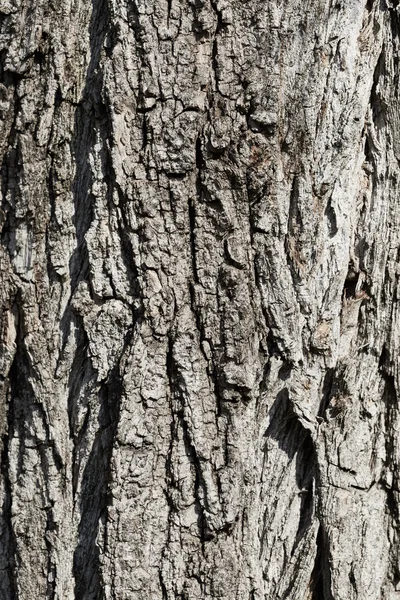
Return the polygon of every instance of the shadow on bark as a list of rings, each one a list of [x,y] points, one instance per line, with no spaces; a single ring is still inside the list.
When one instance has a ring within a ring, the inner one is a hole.
[[[119,417],[119,404],[122,390],[116,367],[106,382],[101,383],[97,392],[93,389],[96,385],[96,381],[90,386],[100,405],[96,434],[82,476],[79,509],[78,543],[74,554],[73,571],[75,582],[75,597],[84,600],[103,598],[98,541],[99,522],[107,506],[110,465],[113,443]],[[108,32],[110,20],[109,8],[107,0],[93,0],[93,10],[89,27],[91,56],[86,75],[86,85],[75,114],[74,147],[77,168],[73,186],[75,213],[74,223],[76,230],[77,246],[70,261],[71,290],[72,294],[81,280],[90,279],[88,250],[86,245],[85,236],[93,220],[93,206],[95,199],[91,191],[92,183],[92,175],[89,156],[96,139],[96,130],[101,129],[101,124],[107,112],[101,100],[102,80],[102,72],[99,68],[105,38]],[[77,354],[72,371],[76,375],[71,382],[69,404],[70,424],[73,424],[73,414],[82,386],[87,385],[89,379],[96,375],[89,373],[92,369],[91,365],[84,365],[88,360],[86,349],[78,344]],[[94,418],[88,405],[86,418],[81,431],[74,442],[74,478],[76,487],[79,468],[76,461],[83,444],[89,420]]]
[[[265,436],[276,441],[280,449],[286,454],[289,461],[296,460],[296,487],[300,490],[301,500],[298,528],[291,554],[293,556],[299,544],[303,540],[316,517],[315,510],[317,499],[314,495],[313,481],[317,478],[317,459],[314,444],[309,431],[302,426],[293,410],[289,397],[288,389],[284,388],[278,393],[270,411],[271,420]],[[310,600],[332,600],[330,589],[330,577],[328,557],[328,541],[321,524],[316,539],[317,550],[314,567],[311,575],[309,587]],[[324,390],[328,395],[331,386],[332,372],[325,383]],[[291,592],[287,589],[287,595],[282,597],[290,597]]]

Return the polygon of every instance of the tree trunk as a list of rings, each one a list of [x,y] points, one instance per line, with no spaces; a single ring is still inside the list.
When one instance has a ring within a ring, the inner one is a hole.
[[[1,445],[0,598],[6,600],[377,600],[400,599],[399,529],[400,397],[399,345],[400,169],[399,0],[78,0],[1,0],[0,154],[2,159],[0,409]]]

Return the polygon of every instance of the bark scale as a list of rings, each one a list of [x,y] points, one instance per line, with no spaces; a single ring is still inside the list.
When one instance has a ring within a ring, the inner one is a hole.
[[[188,0],[0,0],[0,87],[2,186],[0,265],[0,418],[1,438],[0,599],[153,600],[371,600],[400,598],[399,531],[399,385],[399,264],[400,230],[399,8],[397,0],[308,0]]]

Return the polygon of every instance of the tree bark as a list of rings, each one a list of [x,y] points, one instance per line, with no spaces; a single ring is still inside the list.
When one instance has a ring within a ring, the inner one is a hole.
[[[0,265],[0,419],[1,437],[0,598],[7,600],[377,600],[400,599],[399,529],[400,393],[399,356],[400,142],[399,37],[399,0],[123,0],[0,0],[1,83],[0,87],[2,186]]]

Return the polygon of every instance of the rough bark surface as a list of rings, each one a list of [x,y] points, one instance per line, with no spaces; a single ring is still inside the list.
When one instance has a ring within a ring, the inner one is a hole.
[[[400,596],[399,532],[400,392],[399,349],[400,151],[399,24],[397,0],[0,0],[0,149],[2,184],[0,267],[0,427],[1,439],[0,598],[6,600],[45,598],[63,600],[398,600]]]

